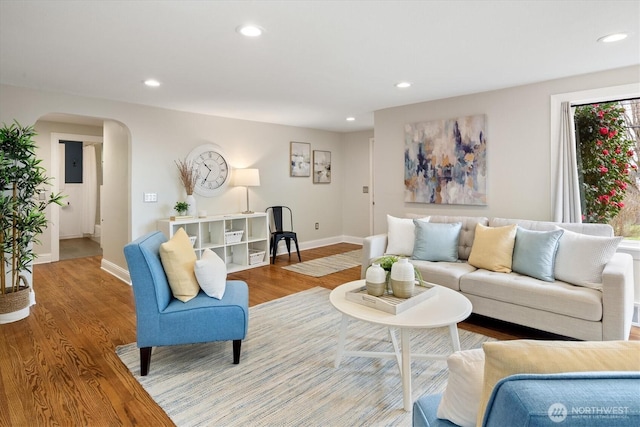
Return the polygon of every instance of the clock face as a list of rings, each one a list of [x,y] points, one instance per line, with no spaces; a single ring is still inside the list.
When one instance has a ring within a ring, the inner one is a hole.
[[[219,193],[224,189],[229,182],[230,174],[230,168],[224,156],[216,145],[206,144],[195,148],[187,157],[196,173],[195,192],[203,196],[210,197]]]

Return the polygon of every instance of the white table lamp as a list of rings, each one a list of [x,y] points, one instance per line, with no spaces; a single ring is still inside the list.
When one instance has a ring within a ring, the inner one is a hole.
[[[246,193],[247,207],[246,211],[242,212],[244,214],[249,214],[254,212],[250,210],[249,203],[249,196],[248,187],[260,186],[259,169],[238,169],[234,171],[235,175],[235,186],[244,186],[246,189]]]

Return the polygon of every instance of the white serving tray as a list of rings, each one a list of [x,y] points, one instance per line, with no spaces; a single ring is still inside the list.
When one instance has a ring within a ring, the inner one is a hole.
[[[347,300],[392,314],[399,314],[434,296],[437,292],[437,287],[431,286],[427,283],[426,286],[415,286],[414,295],[409,298],[398,298],[391,294],[386,294],[380,297],[372,296],[367,293],[366,287],[362,287],[346,292],[345,296]]]

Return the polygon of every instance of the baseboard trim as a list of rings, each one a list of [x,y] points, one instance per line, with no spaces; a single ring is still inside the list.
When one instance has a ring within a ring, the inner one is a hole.
[[[34,265],[40,264],[51,263],[52,262],[52,258],[51,253],[45,253],[43,254],[39,254],[38,253],[37,258],[34,259],[33,264]]]
[[[337,236],[329,238],[321,239],[310,241],[304,242],[300,242],[300,250],[304,250],[313,249],[330,245],[342,243],[346,243],[357,244],[362,245],[364,239],[362,237],[346,236]],[[286,246],[281,239],[278,246],[277,255],[287,254]],[[292,252],[295,251],[295,244],[292,243],[291,248]]]
[[[300,243],[300,250],[312,249],[340,243],[348,243],[362,245],[363,241],[363,237],[347,236],[343,235],[329,238],[315,240]],[[101,259],[101,269],[131,286],[131,279],[128,270],[125,269],[103,258]],[[50,254],[40,254],[35,263],[39,264],[52,262]],[[277,255],[287,254],[286,247],[283,243],[278,249]],[[295,244],[292,244],[292,251],[295,251]]]
[[[130,276],[128,270],[124,269],[113,263],[108,261],[103,258],[101,262],[101,269],[114,276],[127,284],[131,287],[131,281]]]

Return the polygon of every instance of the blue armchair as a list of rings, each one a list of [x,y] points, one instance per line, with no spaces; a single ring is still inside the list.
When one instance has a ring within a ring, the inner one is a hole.
[[[162,232],[153,232],[139,238],[123,247],[128,266],[134,294],[137,326],[137,345],[140,350],[141,376],[147,376],[150,367],[152,347],[199,343],[218,341],[233,341],[233,363],[238,365],[240,358],[241,342],[246,336],[248,325],[248,287],[244,281],[227,281],[224,297],[220,300],[208,296],[202,291],[194,298],[185,303],[173,297],[159,254],[160,245],[167,240]]]

